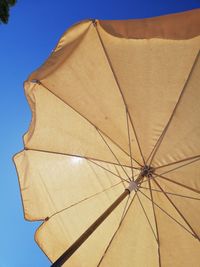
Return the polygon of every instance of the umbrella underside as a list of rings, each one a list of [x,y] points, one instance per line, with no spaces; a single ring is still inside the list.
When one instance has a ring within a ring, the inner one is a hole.
[[[53,263],[115,200],[124,190],[132,185],[133,190],[63,266],[83,267],[104,266],[124,267],[199,266],[200,258],[200,246],[199,242],[200,232],[199,222],[200,206],[200,125],[199,121],[200,107],[200,58],[199,54],[200,44],[199,28],[200,22],[200,9],[184,13],[143,20],[115,21],[84,21],[74,26],[65,33],[47,61],[29,77],[25,84],[25,91],[32,113],[32,121],[28,131],[24,137],[24,150],[16,155],[14,159],[17,169],[23,203],[25,218],[31,221],[42,220],[43,222],[36,232],[34,239]]]

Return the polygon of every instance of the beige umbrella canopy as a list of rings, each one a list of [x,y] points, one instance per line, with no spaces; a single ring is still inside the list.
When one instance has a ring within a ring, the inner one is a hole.
[[[66,32],[47,61],[29,77],[25,84],[25,92],[32,111],[32,121],[29,129],[24,138],[24,150],[14,157],[19,179],[24,209],[25,218],[30,221],[43,220],[35,235],[35,240],[55,266],[90,267],[98,266],[103,267],[170,267],[199,266],[200,258],[200,134],[200,35],[200,9],[187,12],[142,20],[110,21],[88,20],[75,25]]]

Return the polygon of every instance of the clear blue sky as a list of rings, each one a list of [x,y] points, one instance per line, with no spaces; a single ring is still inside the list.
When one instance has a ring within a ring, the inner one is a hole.
[[[64,31],[75,22],[88,18],[113,19],[141,18],[179,12],[200,7],[200,0],[125,0],[121,1],[115,0],[72,0],[74,1],[64,0],[55,1],[51,0],[18,0],[16,6],[12,8],[11,13],[10,20],[8,25],[0,25],[0,90],[1,98],[0,113],[1,133],[0,152],[0,210],[1,214],[0,227],[0,267],[43,267],[50,266],[49,261],[34,242],[34,233],[39,224],[25,221],[23,217],[23,213],[17,177],[12,160],[12,155],[23,149],[22,136],[27,129],[31,118],[31,114],[23,93],[23,82],[34,69],[41,65],[50,53],[53,48]]]

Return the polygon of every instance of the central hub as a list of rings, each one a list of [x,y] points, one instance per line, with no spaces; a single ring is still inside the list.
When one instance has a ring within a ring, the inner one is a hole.
[[[146,177],[151,178],[154,172],[154,168],[150,166],[146,165],[142,167],[141,170],[141,174],[139,174],[143,177]]]
[[[154,172],[154,168],[150,166],[146,165],[144,165],[141,169],[141,170],[137,178],[138,179],[133,180],[128,184],[130,185],[126,188],[130,193],[134,190],[135,192],[139,189],[140,185],[143,180],[144,177],[151,178],[152,178]]]

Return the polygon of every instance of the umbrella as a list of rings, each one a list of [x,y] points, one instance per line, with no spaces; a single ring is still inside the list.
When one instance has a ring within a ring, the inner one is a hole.
[[[73,26],[63,35],[55,49],[45,63],[29,76],[24,85],[26,96],[32,111],[32,120],[28,131],[24,137],[24,149],[14,157],[19,179],[25,218],[31,221],[39,220],[44,221],[35,233],[35,240],[55,266],[91,267],[95,266],[112,267],[200,266],[200,229],[199,225],[200,203],[200,140],[200,123],[199,119],[200,109],[200,61],[199,57],[200,39],[200,8],[187,12],[139,20],[116,21],[102,20],[87,20]]]

